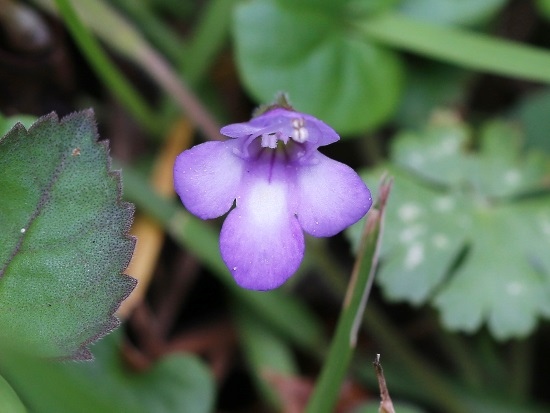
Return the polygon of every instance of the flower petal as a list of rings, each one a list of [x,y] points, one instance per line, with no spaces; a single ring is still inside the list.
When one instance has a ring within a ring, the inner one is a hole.
[[[243,161],[233,153],[234,145],[233,140],[223,142],[209,142],[201,144],[183,152],[177,157],[174,168],[174,187],[184,205],[190,212],[203,219],[208,219],[221,216],[231,208],[235,199],[240,185],[243,168]]]
[[[246,137],[257,133],[264,128],[251,125],[249,121],[244,123],[237,123],[228,125],[221,128],[220,132],[221,134],[231,138],[237,138]]]
[[[220,248],[223,259],[237,283],[242,287],[254,290],[268,290],[276,288],[283,284],[298,269],[304,253],[304,238],[302,230],[296,219],[289,211],[287,201],[287,184],[283,181],[269,181],[262,178],[249,181],[246,192],[237,202],[237,206],[228,216],[223,225],[220,236]]]
[[[297,198],[296,209],[298,220],[304,231],[316,237],[332,236],[356,222],[366,214],[372,203],[372,198],[369,190],[354,170],[347,166],[318,153],[314,164],[297,168],[297,180],[295,189]]]

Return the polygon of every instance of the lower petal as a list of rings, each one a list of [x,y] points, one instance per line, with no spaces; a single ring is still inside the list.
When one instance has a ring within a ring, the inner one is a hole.
[[[254,290],[268,290],[277,288],[296,272],[301,262],[304,252],[304,237],[298,221],[289,213],[287,199],[287,186],[282,182],[257,181],[250,185],[246,193],[238,201],[237,206],[228,216],[224,222],[220,236],[220,248],[223,259],[237,283],[242,287]]]
[[[298,221],[305,232],[318,237],[332,236],[356,222],[366,214],[372,204],[372,198],[369,190],[355,171],[347,166],[318,153],[316,157],[318,162],[312,165],[297,168],[297,179],[295,192],[298,201],[296,207]]]
[[[232,206],[237,194],[242,175],[242,160],[233,153],[234,144],[233,140],[223,142],[209,142],[201,144],[183,152],[177,157],[174,168],[174,187],[184,205],[190,212],[203,219],[208,219],[218,217],[226,213]]]

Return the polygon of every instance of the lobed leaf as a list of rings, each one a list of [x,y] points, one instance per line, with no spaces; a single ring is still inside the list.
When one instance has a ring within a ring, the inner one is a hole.
[[[392,202],[388,208],[387,233],[383,247],[384,262],[378,280],[388,298],[407,301],[416,305],[430,302],[438,308],[444,325],[450,329],[473,332],[486,323],[494,336],[500,339],[524,336],[534,330],[538,317],[550,317],[550,221],[548,181],[550,174],[548,158],[537,152],[521,153],[521,135],[511,125],[497,122],[486,125],[481,131],[476,144],[466,126],[455,120],[446,119],[419,134],[405,133],[397,138],[392,149],[393,163],[363,176],[370,184],[385,170],[389,169],[395,180]],[[359,224],[348,233],[357,240]]]
[[[4,346],[14,346],[23,351],[50,357],[91,358],[87,345],[116,327],[118,322],[113,313],[135,286],[135,280],[122,274],[131,257],[135,242],[128,234],[133,214],[133,205],[121,201],[120,173],[111,171],[106,142],[97,143],[97,133],[92,110],[71,115],[59,121],[54,113],[40,119],[27,131],[20,123],[0,140],[0,291],[0,343]]]

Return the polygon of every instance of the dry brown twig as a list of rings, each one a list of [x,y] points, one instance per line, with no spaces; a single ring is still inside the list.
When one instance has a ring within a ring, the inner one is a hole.
[[[388,390],[380,361],[380,354],[377,354],[375,359],[373,363],[379,385],[380,393],[381,400],[379,409],[379,413],[395,413],[392,401]]]

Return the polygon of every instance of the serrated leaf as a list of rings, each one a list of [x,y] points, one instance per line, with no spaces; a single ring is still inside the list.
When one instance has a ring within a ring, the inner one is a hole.
[[[384,262],[378,280],[388,298],[407,301],[417,305],[430,302],[439,309],[444,325],[450,329],[473,332],[486,323],[494,336],[500,339],[525,336],[533,330],[539,317],[550,317],[550,195],[548,191],[549,159],[537,152],[522,153],[519,132],[509,124],[494,122],[483,127],[476,146],[465,125],[446,121],[430,128],[421,134],[404,134],[396,139],[392,153],[395,164],[385,166],[396,179],[389,209],[383,250]],[[368,183],[374,183],[381,170],[363,176]],[[360,224],[350,232],[355,239]]]
[[[5,135],[8,131],[14,127],[16,123],[21,123],[28,129],[36,119],[35,117],[27,115],[23,115],[11,117],[5,117],[0,114],[0,136]]]
[[[318,8],[309,0],[294,1],[290,6],[288,1],[260,0],[252,2],[245,2],[236,7],[234,26],[237,61],[244,84],[259,101],[271,101],[278,91],[289,92],[293,105],[298,109],[321,118],[343,134],[358,132],[377,126],[388,118],[396,107],[401,90],[402,66],[397,54],[364,39],[353,30],[353,19],[359,17],[348,9],[358,7],[351,2],[324,2]]]
[[[214,402],[214,383],[210,371],[197,357],[190,355],[169,355],[159,360],[148,370],[140,373],[132,371],[124,364],[120,354],[120,334],[115,332],[91,347],[96,360],[92,363],[63,363],[3,353],[0,357],[0,369],[27,405],[30,411],[44,413],[96,413],[100,412],[163,413],[181,412],[200,413],[208,413],[212,410]]]
[[[116,327],[118,322],[113,314],[120,303],[134,287],[135,280],[122,274],[131,257],[135,242],[128,234],[133,214],[133,205],[121,202],[120,175],[110,170],[107,144],[96,142],[97,134],[92,111],[85,111],[66,117],[60,123],[54,113],[39,119],[28,131],[19,123],[0,142],[0,343],[17,347],[21,350],[49,357],[89,358],[88,344]]]

